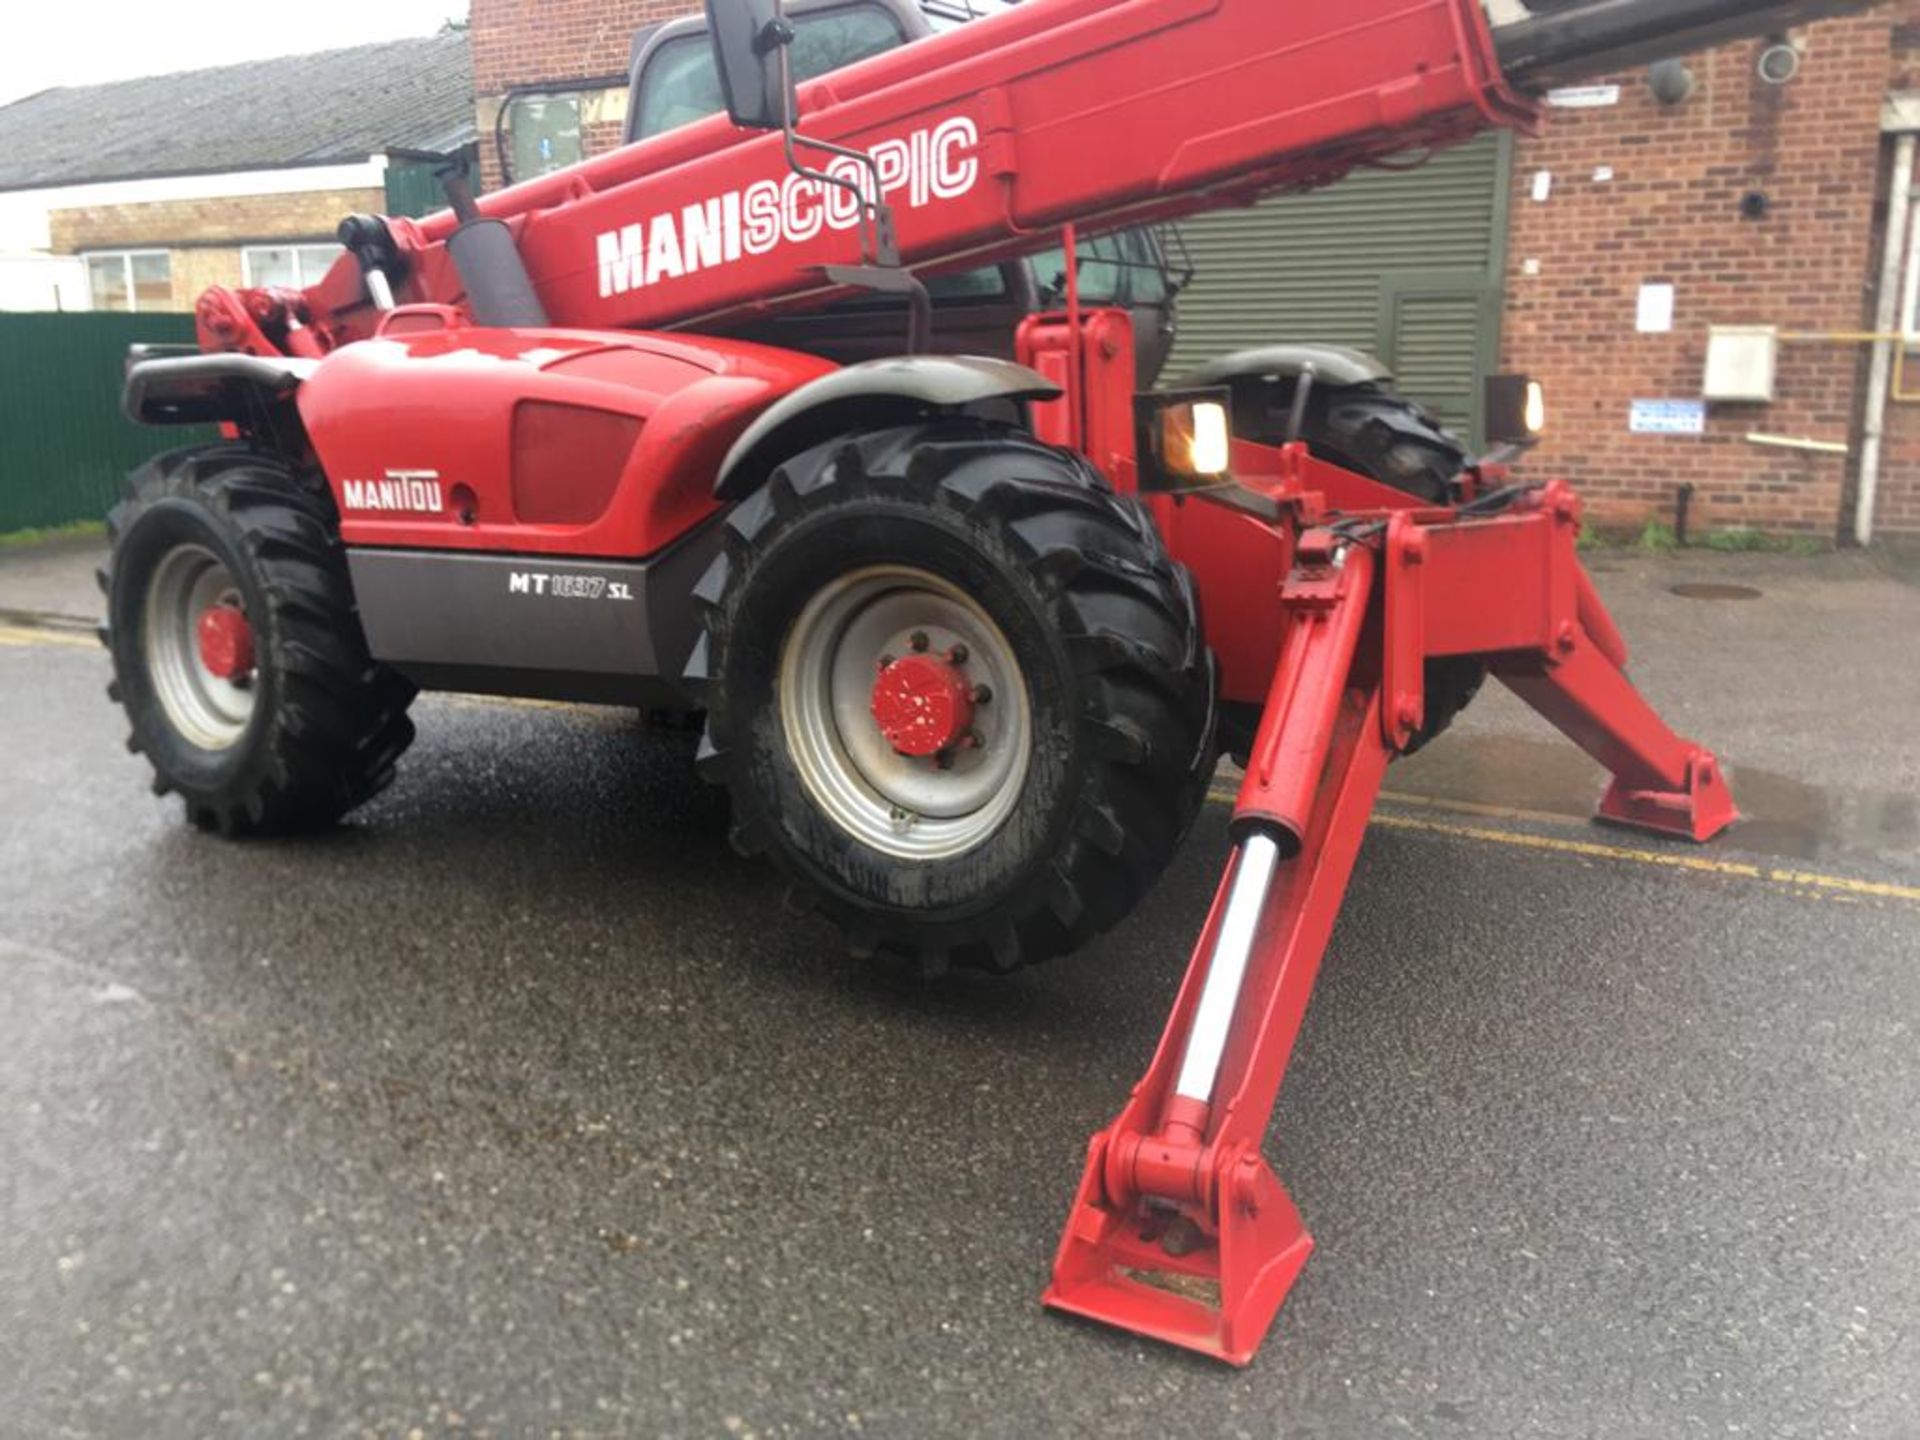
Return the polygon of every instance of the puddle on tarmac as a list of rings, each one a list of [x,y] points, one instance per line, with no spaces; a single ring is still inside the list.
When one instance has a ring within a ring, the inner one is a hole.
[[[1744,819],[1726,841],[1730,849],[1802,862],[1920,862],[1920,796],[1818,788],[1773,772],[1728,764],[1733,793]],[[1395,765],[1387,777],[1387,792],[1459,805],[1485,806],[1581,821],[1589,820],[1607,778],[1600,768],[1566,741],[1455,733],[1421,754]]]

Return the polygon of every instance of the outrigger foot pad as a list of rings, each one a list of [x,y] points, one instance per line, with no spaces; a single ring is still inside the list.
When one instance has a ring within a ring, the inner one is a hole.
[[[1096,1138],[1043,1301],[1051,1308],[1089,1318],[1241,1366],[1249,1364],[1314,1246],[1291,1198],[1261,1156],[1241,1151],[1221,1162],[1215,1180],[1219,1219],[1217,1228],[1184,1207],[1164,1207],[1145,1199],[1117,1208],[1104,1199],[1108,1131]]]
[[[1679,791],[1635,789],[1619,778],[1614,779],[1599,803],[1597,818],[1605,822],[1706,844],[1741,819],[1716,756],[1702,749],[1693,756],[1687,767],[1687,789]]]

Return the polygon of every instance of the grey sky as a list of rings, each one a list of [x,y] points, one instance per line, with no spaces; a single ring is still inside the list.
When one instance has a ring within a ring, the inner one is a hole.
[[[175,0],[166,4],[106,0],[87,6],[8,4],[0,53],[0,105],[53,86],[87,84],[355,45],[388,38],[434,33],[448,18],[465,18],[468,0],[311,0],[289,5],[256,0]]]

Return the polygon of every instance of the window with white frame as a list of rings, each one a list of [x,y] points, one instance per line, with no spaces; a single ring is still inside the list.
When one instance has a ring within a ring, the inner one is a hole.
[[[173,308],[170,254],[163,250],[131,250],[115,252],[94,252],[84,257],[93,309],[126,312],[164,311]]]
[[[283,287],[299,289],[315,284],[344,252],[338,244],[297,245],[247,246],[242,249],[243,284],[250,287]]]

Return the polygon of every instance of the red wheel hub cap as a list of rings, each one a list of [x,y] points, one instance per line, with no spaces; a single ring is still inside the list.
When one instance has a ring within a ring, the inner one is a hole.
[[[200,658],[207,670],[220,679],[235,683],[250,676],[255,666],[255,647],[251,627],[243,613],[235,605],[214,605],[201,615],[197,625],[197,636]]]
[[[933,756],[958,744],[971,728],[974,706],[972,686],[955,666],[946,659],[926,654],[912,654],[893,661],[880,670],[872,692],[871,711],[885,737],[899,754],[917,757]]]

